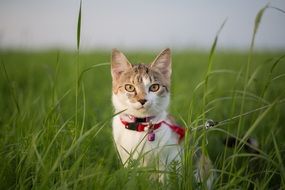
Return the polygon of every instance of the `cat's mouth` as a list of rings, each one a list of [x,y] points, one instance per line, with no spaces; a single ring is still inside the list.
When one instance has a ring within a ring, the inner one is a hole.
[[[135,109],[140,110],[146,109],[145,106],[141,106]]]
[[[141,106],[141,107],[136,110],[143,110],[147,109],[143,106]]]
[[[136,106],[135,109],[140,111],[144,111],[149,109],[150,105],[149,107],[149,104],[143,104],[145,105]]]

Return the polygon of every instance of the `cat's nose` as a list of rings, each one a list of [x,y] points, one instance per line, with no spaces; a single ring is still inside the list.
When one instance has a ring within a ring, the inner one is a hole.
[[[137,101],[141,103],[141,105],[143,105],[148,101],[145,99],[140,99]]]

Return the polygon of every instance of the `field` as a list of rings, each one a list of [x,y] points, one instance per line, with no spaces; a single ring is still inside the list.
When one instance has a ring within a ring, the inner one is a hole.
[[[207,150],[214,164],[216,174],[215,189],[284,189],[285,185],[285,143],[284,139],[285,107],[285,63],[282,56],[285,52],[261,52],[250,54],[243,52],[219,51],[213,54],[197,51],[182,51],[177,53],[174,48],[170,112],[176,117],[178,122],[189,130],[185,140],[185,154],[183,162],[182,173],[172,171],[170,180],[165,185],[149,178],[154,171],[136,167],[123,168],[118,158],[113,144],[111,120],[113,113],[111,99],[110,52],[95,52],[77,53],[57,51],[33,52],[1,52],[0,90],[0,189],[192,189],[203,188],[203,184],[197,184],[193,179],[192,155],[195,145]],[[245,142],[250,136],[259,142],[258,153],[248,153],[243,148],[245,143],[237,143],[234,148],[227,148],[222,142],[229,136],[236,137]],[[130,61],[134,63],[144,62],[149,64],[158,52],[127,52]],[[205,123],[206,119],[212,119],[220,122],[217,126],[209,129],[194,130]]]
[[[169,189],[206,189],[206,182],[198,183],[194,178],[194,153],[198,147],[211,158],[214,166],[212,170],[215,174],[213,189],[285,189],[285,144],[284,137],[285,91],[284,86],[285,78],[284,51],[274,52],[254,52],[255,36],[264,11],[269,8],[285,13],[284,11],[268,4],[257,13],[251,43],[249,51],[216,51],[218,36],[225,22],[222,25],[209,52],[189,50],[179,51],[173,50],[173,68],[171,92],[172,99],[169,111],[187,131],[183,144],[185,150],[181,167],[178,172],[177,166],[168,172],[168,179],[164,184],[153,178],[153,174],[166,172],[138,166],[138,162],[134,161],[125,169],[121,164],[113,143],[111,121],[114,114],[111,99],[110,52],[80,52],[81,8],[80,2],[77,29],[77,52],[51,51],[34,52],[24,51],[0,51],[0,189]],[[151,62],[158,52],[126,52],[132,63]],[[215,120],[216,126],[207,129],[203,126],[210,119]],[[257,146],[250,145],[248,139],[255,139]],[[230,143],[232,138],[237,139],[235,143]],[[233,145],[230,149],[224,144]]]

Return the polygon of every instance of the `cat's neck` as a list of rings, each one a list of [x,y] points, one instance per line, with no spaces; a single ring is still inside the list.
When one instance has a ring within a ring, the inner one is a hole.
[[[155,115],[149,115],[143,116],[139,115],[139,116],[131,114],[123,113],[119,114],[120,118],[125,121],[132,122],[138,120],[145,120],[146,122],[150,122],[154,124],[166,120],[168,114],[165,110],[164,112],[159,113]]]

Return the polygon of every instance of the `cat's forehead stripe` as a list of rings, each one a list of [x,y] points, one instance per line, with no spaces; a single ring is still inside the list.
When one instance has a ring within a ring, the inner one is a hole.
[[[133,70],[135,73],[142,74],[148,74],[149,70],[147,65],[139,64],[135,65],[133,65]]]
[[[132,69],[130,70],[128,74],[129,78],[127,77],[126,76],[125,80],[129,80],[129,82],[133,83],[133,84],[145,82],[143,83],[151,83],[160,81],[160,83],[164,83],[163,79],[159,74],[152,70],[146,65],[143,65],[139,64],[137,65],[133,65]]]
[[[135,83],[141,83],[145,80],[143,79],[148,79],[148,81],[150,77],[149,74],[149,70],[148,66],[140,64],[136,65],[133,65],[133,70],[135,75],[132,77],[133,79],[132,81]]]

